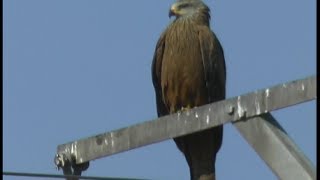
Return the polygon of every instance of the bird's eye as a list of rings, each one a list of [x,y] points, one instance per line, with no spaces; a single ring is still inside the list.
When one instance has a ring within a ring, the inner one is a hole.
[[[184,4],[182,4],[178,7],[181,9],[186,8],[190,6],[190,4],[186,3]]]

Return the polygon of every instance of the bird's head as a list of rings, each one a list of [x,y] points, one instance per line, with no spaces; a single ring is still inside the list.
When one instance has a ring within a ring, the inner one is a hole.
[[[169,13],[169,17],[174,16],[177,18],[182,17],[191,16],[197,13],[204,13],[208,15],[210,11],[207,5],[205,4],[200,0],[177,0],[171,7]]]

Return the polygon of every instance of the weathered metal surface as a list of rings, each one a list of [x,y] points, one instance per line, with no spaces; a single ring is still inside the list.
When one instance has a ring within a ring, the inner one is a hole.
[[[316,98],[316,75],[311,77],[282,84],[243,95],[192,109],[186,112],[173,114],[169,116],[164,116],[155,120],[149,121],[113,131],[82,139],[65,144],[59,145],[57,149],[57,154],[66,154],[66,157],[72,157],[77,164],[89,161],[106,156],[118,153],[143,146],[202,130],[206,129],[232,121],[236,121],[244,118],[248,118],[281,108],[312,100]]]
[[[257,153],[266,163],[279,179],[286,180],[316,180],[316,170],[309,159],[308,159],[288,135],[278,122],[276,121],[270,113],[267,113],[262,115],[245,120],[241,121],[237,121],[233,123],[238,130],[241,134],[247,141]]]

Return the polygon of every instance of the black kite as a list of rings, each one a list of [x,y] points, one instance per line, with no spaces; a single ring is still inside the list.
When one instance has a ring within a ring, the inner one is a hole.
[[[200,0],[179,0],[171,6],[169,16],[175,16],[175,19],[162,34],[157,43],[152,65],[152,77],[155,90],[158,116],[162,116],[184,110],[225,99],[226,75],[226,70],[223,50],[216,36],[210,29],[210,9]],[[213,128],[173,139],[178,147],[185,156],[190,169],[190,175],[192,180],[205,179],[215,179],[215,165],[216,155],[222,145],[223,126]]]

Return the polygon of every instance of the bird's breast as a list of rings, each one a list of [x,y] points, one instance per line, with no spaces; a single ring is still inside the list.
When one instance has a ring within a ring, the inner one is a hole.
[[[166,44],[164,52],[162,68],[161,73],[161,82],[163,97],[163,99],[170,112],[173,113],[179,110],[183,107],[191,108],[195,106],[199,106],[207,103],[208,99],[203,65],[200,44],[199,45],[198,34],[195,32],[186,32],[184,33],[180,31],[179,33],[173,32],[168,32],[166,39]]]

